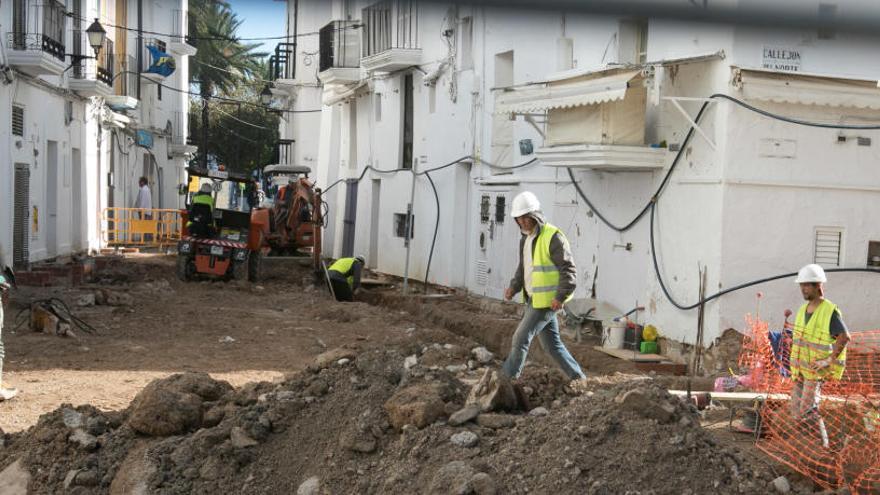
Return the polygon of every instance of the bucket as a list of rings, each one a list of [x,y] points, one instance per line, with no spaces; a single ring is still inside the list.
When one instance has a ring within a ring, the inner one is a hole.
[[[625,323],[611,321],[605,328],[603,334],[603,347],[610,349],[619,349],[623,347],[625,331]]]

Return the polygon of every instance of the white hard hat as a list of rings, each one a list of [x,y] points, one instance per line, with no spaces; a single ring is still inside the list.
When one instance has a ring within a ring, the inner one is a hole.
[[[365,264],[365,257],[362,255],[358,255],[354,258],[358,261],[363,264],[364,262]]]
[[[515,218],[540,210],[540,202],[532,192],[526,191],[517,195],[513,200],[511,211],[511,216]]]
[[[824,269],[820,266],[816,264],[809,264],[800,269],[798,276],[795,282],[799,284],[802,283],[825,283],[827,279]]]

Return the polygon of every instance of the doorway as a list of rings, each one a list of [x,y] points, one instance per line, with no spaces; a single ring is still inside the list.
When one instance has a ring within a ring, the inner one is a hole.
[[[343,221],[343,236],[342,257],[353,257],[357,206],[358,181],[355,179],[349,179],[345,182],[347,186],[345,211]]]
[[[368,266],[372,269],[377,269],[378,265],[379,249],[379,230],[380,208],[381,179],[372,179],[371,184],[371,209],[370,232],[370,250],[367,262]]]
[[[57,218],[58,216],[58,145],[57,141],[47,141],[46,176],[46,222],[45,226],[46,238],[46,252],[48,258],[55,258],[58,254]]]
[[[72,148],[72,204],[70,221],[71,221],[71,235],[72,251],[79,251],[83,249],[83,231],[87,223],[85,216],[83,216],[85,195],[83,191],[84,187],[82,171],[81,152],[80,148]]]

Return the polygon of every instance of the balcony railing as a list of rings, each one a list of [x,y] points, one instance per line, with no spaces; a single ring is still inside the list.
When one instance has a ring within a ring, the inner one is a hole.
[[[72,67],[72,76],[77,79],[95,79],[104,83],[110,87],[113,83],[115,62],[114,45],[112,40],[105,39],[104,43],[96,58],[98,59],[87,59],[81,60]],[[94,51],[85,40],[81,40],[80,49],[74,50],[74,54],[81,55],[90,54]]]
[[[148,47],[152,46],[158,48],[161,52],[168,53],[167,45],[165,41],[157,38],[144,38],[143,44],[142,67],[142,72],[147,72],[149,69],[153,61],[153,57]]]
[[[117,76],[113,85],[115,94],[119,96],[129,96],[137,99],[137,83],[139,77],[137,73],[137,60],[134,56],[130,56],[125,54],[116,54],[115,59],[117,62]]]
[[[363,31],[362,46],[362,59],[393,49],[418,49],[418,12],[416,0],[383,0],[362,10]]]
[[[355,21],[334,21],[321,28],[319,35],[319,47],[320,51],[319,72],[335,68],[358,68],[360,64],[360,34],[356,28],[359,24]]]
[[[279,43],[276,47],[273,55],[270,56],[269,63],[272,80],[285,79],[295,79],[296,71],[296,61],[295,57],[296,49],[296,43],[286,43]]]
[[[24,0],[13,1],[13,31],[7,34],[8,45],[12,50],[25,51],[43,51],[62,61],[65,59],[65,43],[66,19],[64,5],[56,0],[47,0],[40,2]]]
[[[274,149],[272,162],[280,164],[292,164],[293,155],[292,155],[294,140],[290,139],[279,139]]]

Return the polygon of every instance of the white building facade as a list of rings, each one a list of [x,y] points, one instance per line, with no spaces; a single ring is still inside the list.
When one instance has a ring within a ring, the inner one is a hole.
[[[0,244],[8,263],[23,267],[31,263],[99,249],[104,245],[106,207],[133,207],[140,175],[149,178],[154,208],[179,208],[177,188],[183,181],[186,155],[194,150],[186,146],[188,95],[188,57],[195,51],[185,43],[187,0],[142,1],[132,0],[17,0],[0,4],[0,70],[0,104],[4,118],[0,126],[0,193],[5,200],[0,219]],[[176,69],[170,76],[141,75],[151,64],[147,46],[155,45],[174,57]],[[97,19],[106,31],[106,40],[95,58],[91,47],[85,30]],[[140,29],[164,34],[138,36],[138,11],[141,12]],[[142,81],[139,94],[136,81]]]
[[[430,259],[429,281],[500,299],[517,263],[518,228],[509,215],[513,196],[527,189],[539,195],[548,219],[568,234],[578,268],[577,307],[586,309],[600,300],[623,312],[644,305],[638,320],[655,324],[667,338],[692,343],[696,334],[696,311],[678,309],[662,291],[653,260],[676,303],[687,307],[698,300],[699,267],[707,268],[708,295],[753,280],[794,271],[812,261],[828,267],[870,268],[880,263],[880,227],[870,222],[869,209],[880,191],[878,130],[811,127],[781,121],[712,95],[727,95],[759,108],[792,118],[854,126],[880,125],[880,61],[869,55],[880,37],[810,28],[760,27],[531,9],[525,10],[411,1],[357,2],[288,1],[297,33],[323,32],[317,47],[295,49],[296,57],[318,57],[322,97],[319,103],[313,89],[289,85],[286,94],[302,109],[321,104],[320,124],[292,121],[298,145],[317,154],[315,176],[321,188],[346,178],[326,194],[331,218],[325,233],[325,254],[335,256],[364,252],[371,268],[423,280]],[[744,316],[757,310],[774,324],[781,324],[783,310],[802,303],[791,278],[730,293],[707,303],[706,340],[729,328],[744,328]],[[873,274],[832,274],[827,296],[839,304],[853,330],[876,326],[869,291],[880,282]],[[429,177],[395,169],[428,170],[466,157],[461,163],[430,173],[440,202],[439,229],[433,238],[437,209]],[[411,200],[415,221],[409,257],[406,248],[406,213]],[[707,107],[688,140],[691,123],[704,103]],[[651,201],[655,198],[653,251],[651,245]]]

